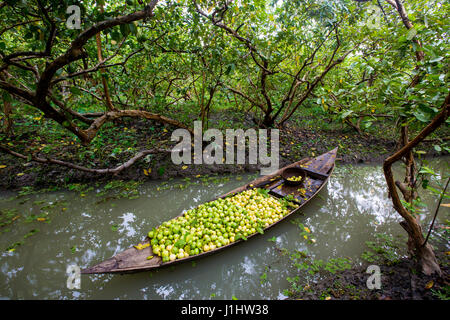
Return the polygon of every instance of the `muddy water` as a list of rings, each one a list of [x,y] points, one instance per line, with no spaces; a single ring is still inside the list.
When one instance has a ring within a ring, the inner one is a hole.
[[[11,216],[19,216],[9,225],[0,229],[0,298],[5,299],[230,299],[234,296],[239,299],[284,299],[283,291],[290,286],[286,278],[295,274],[288,257],[279,250],[307,250],[313,257],[327,261],[331,258],[347,257],[356,263],[361,263],[361,254],[368,249],[364,242],[373,240],[376,233],[386,233],[403,236],[405,232],[398,226],[399,217],[393,210],[387,196],[383,175],[380,166],[356,166],[338,166],[328,184],[313,201],[298,214],[271,229],[264,234],[219,253],[198,260],[151,272],[125,275],[81,275],[81,289],[67,289],[67,266],[75,264],[83,268],[102,261],[134,244],[139,243],[151,228],[177,215],[185,209],[194,207],[251,180],[254,176],[228,176],[205,184],[199,179],[193,179],[188,186],[184,180],[174,180],[163,186],[157,182],[145,183],[138,188],[139,195],[137,199],[112,199],[98,196],[100,189],[84,193],[76,191],[60,191],[20,196],[10,193],[0,194],[0,209],[9,210]],[[423,193],[423,197],[428,206],[422,214],[424,223],[430,221],[431,212],[435,210],[437,198],[428,193]],[[448,172],[448,158],[433,160],[433,165],[440,173]],[[314,239],[314,243],[306,241],[300,233],[299,222],[310,229],[309,239]],[[443,208],[439,219],[448,219],[449,209]]]

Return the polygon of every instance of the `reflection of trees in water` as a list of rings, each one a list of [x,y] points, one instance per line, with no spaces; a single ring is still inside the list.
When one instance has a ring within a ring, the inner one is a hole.
[[[365,242],[378,231],[379,227],[376,223],[390,225],[398,221],[387,196],[382,172],[375,167],[366,167],[362,166],[355,170],[346,169],[344,173],[339,173],[331,178],[327,186],[320,195],[326,199],[315,200],[316,211],[310,221],[309,227],[314,231],[312,235],[317,241],[316,246],[310,246],[311,254],[322,259],[347,255],[357,254],[365,249]]]

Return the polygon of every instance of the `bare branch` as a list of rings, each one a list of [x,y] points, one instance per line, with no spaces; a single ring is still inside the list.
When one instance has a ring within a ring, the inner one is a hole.
[[[85,142],[89,142],[93,139],[100,128],[107,122],[116,119],[124,117],[135,117],[158,121],[159,122],[170,124],[180,128],[186,129],[193,135],[193,130],[182,123],[176,120],[157,114],[141,110],[116,110],[114,111],[110,111],[105,113],[94,121],[87,130],[83,130],[83,134],[85,135]]]
[[[112,174],[116,175],[125,169],[130,167],[139,160],[149,154],[156,153],[170,153],[172,150],[162,149],[150,149],[141,151],[124,163],[114,168],[102,169],[97,169],[89,168],[68,162],[51,158],[43,158],[32,155],[30,156],[31,160],[37,162],[47,164],[54,164],[81,171],[86,172],[98,174]],[[17,152],[11,150],[0,144],[0,151],[14,156],[25,160],[29,160],[29,157]]]
[[[89,124],[93,123],[93,120],[88,118],[87,118],[81,114],[67,107],[64,103],[57,99],[52,95],[51,98],[50,96],[52,102],[56,104],[59,108],[66,112],[70,114],[74,117],[82,121],[87,124]]]

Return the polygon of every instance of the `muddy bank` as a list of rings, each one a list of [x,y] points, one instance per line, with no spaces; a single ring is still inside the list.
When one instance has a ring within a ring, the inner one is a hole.
[[[450,279],[448,274],[449,270],[449,266],[442,266],[443,276],[428,276],[421,274],[417,271],[417,267],[412,260],[405,259],[393,266],[381,265],[381,288],[377,289],[369,290],[366,283],[369,276],[366,272],[368,265],[350,270],[346,270],[335,274],[330,274],[324,279],[317,283],[308,285],[303,292],[296,294],[289,299],[295,299],[316,300],[320,299],[331,300],[437,300],[447,298],[448,300]]]
[[[442,276],[436,275],[427,276],[421,273],[419,267],[413,258],[403,258],[395,263],[389,263],[385,261],[383,264],[376,264],[380,267],[381,275],[381,288],[369,290],[367,282],[371,274],[366,272],[369,265],[374,263],[368,263],[346,270],[342,270],[335,273],[326,272],[321,274],[320,280],[303,285],[300,290],[293,292],[289,299],[315,300],[319,299],[324,300],[448,300],[450,297],[450,283],[449,266],[450,258],[448,248],[448,226],[437,226],[434,232],[440,233],[446,236],[436,240],[436,235],[432,241],[436,256],[441,268]],[[442,233],[443,228],[446,230]]]
[[[366,272],[367,266],[362,267],[355,269],[343,271],[337,274],[330,275],[320,282],[311,285],[303,292],[295,295],[290,299],[319,300],[317,299],[334,300],[439,300],[439,294],[448,295],[448,288],[450,281],[448,274],[449,268],[445,266],[441,268],[445,274],[443,277],[433,276],[428,276],[419,274],[413,262],[406,259],[394,266],[380,266],[381,274],[381,288],[377,289],[369,290],[366,283],[369,276]]]

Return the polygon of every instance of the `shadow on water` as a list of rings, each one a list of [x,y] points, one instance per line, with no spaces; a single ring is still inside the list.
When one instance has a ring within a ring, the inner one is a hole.
[[[360,165],[356,166],[338,166],[328,184],[313,201],[303,208],[301,212],[257,237],[221,252],[204,258],[151,272],[122,275],[83,275],[81,279],[81,289],[67,290],[67,265],[75,264],[83,268],[104,260],[134,244],[139,243],[150,229],[188,209],[211,199],[251,180],[255,176],[229,177],[206,181],[197,178],[190,181],[174,180],[163,184],[152,181],[139,187],[139,199],[111,199],[99,202],[98,189],[81,196],[79,192],[65,191],[27,195],[17,198],[15,194],[0,194],[0,208],[20,217],[1,229],[0,240],[0,298],[9,299],[230,299],[234,296],[240,299],[284,299],[283,290],[290,286],[286,278],[294,273],[289,258],[278,249],[297,250],[307,250],[312,257],[325,260],[340,257],[350,257],[354,263],[359,263],[361,254],[367,249],[363,243],[373,240],[376,233],[386,233],[406,237],[398,223],[401,219],[394,211],[387,195],[381,166]],[[424,194],[423,198],[429,206],[429,211],[434,212],[437,201],[435,196]],[[311,230],[309,237],[315,242],[307,241],[300,235],[299,222]],[[433,161],[435,167],[443,171],[448,159],[444,158]],[[428,226],[431,214],[427,211],[422,217],[424,225]],[[440,218],[448,217],[448,210]]]

